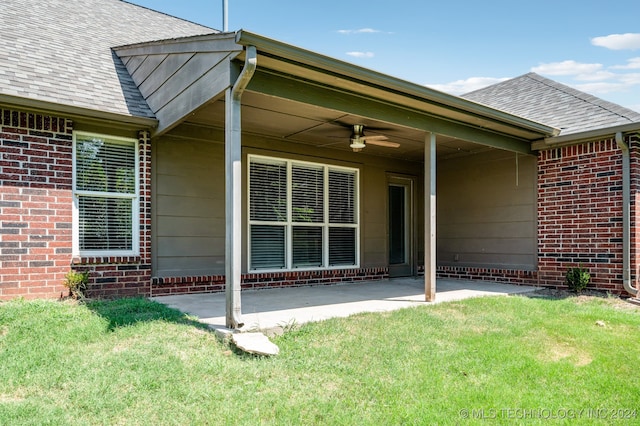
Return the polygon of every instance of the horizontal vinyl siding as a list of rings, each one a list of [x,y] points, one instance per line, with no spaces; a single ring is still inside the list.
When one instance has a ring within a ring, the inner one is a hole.
[[[156,142],[155,213],[154,277],[189,276],[224,274],[225,231],[224,208],[224,146],[204,141],[175,140],[165,136]]]
[[[438,164],[437,235],[437,257],[439,265],[452,266],[493,267],[524,269],[534,269],[536,264],[536,158],[531,156],[519,156],[516,162],[516,154],[502,151],[492,151],[478,155],[445,161]]]

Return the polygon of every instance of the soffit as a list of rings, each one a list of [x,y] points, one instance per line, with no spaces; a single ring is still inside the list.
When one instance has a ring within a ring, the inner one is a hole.
[[[532,131],[528,129],[514,126],[507,123],[484,117],[480,114],[443,104],[432,100],[409,95],[381,86],[366,84],[361,81],[346,78],[330,73],[266,56],[259,56],[258,60],[259,68],[271,70],[278,74],[293,76],[299,76],[313,84],[327,86],[379,100],[391,105],[400,105],[404,108],[418,111],[436,117],[442,117],[451,121],[509,135],[518,138],[529,140],[535,140],[541,137],[540,131]]]
[[[351,130],[350,126],[354,124],[365,124],[365,135],[385,135],[389,141],[400,145],[396,148],[379,146],[368,144],[363,153],[370,155],[381,156],[411,161],[420,162],[424,161],[425,131],[376,120],[364,116],[288,100],[283,100],[248,91],[242,97],[242,130],[244,134],[275,141],[287,142],[300,147],[311,147],[350,152],[349,141]],[[222,99],[209,104],[185,119],[182,131],[196,137],[207,128],[224,129],[225,119],[225,105]],[[441,160],[453,157],[464,156],[495,149],[465,140],[437,135],[437,156]]]

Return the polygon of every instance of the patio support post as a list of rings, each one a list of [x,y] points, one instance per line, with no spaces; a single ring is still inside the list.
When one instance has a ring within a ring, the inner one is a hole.
[[[425,251],[424,268],[425,290],[425,300],[429,302],[435,301],[436,293],[436,133],[427,132],[425,140],[425,144],[424,173],[425,177],[424,190],[425,207],[424,211],[425,219]]]
[[[243,324],[240,319],[241,311],[241,278],[242,256],[242,182],[241,169],[242,165],[241,138],[241,97],[256,68],[257,54],[254,46],[247,46],[245,64],[234,85],[225,91],[225,218],[226,226],[225,249],[225,265],[226,327],[233,329],[241,328]]]

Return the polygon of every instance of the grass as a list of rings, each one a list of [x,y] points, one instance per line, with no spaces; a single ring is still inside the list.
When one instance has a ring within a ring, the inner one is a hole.
[[[640,347],[640,310],[620,309],[611,299],[584,297],[557,299],[514,297],[476,299],[307,324],[274,339],[281,351],[279,357],[265,358],[241,354],[219,341],[204,326],[174,310],[143,299],[92,302],[14,301],[0,304],[0,424],[138,425],[295,424],[413,424],[548,423],[611,423],[614,416],[628,417],[627,422],[640,422],[640,382],[637,378]]]

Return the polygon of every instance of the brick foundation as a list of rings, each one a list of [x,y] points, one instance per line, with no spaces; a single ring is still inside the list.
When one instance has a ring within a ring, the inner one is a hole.
[[[362,268],[358,269],[311,271],[300,271],[265,273],[252,273],[242,275],[242,290],[271,288],[294,287],[335,284],[345,282],[378,280],[388,278],[388,268]],[[152,296],[161,296],[175,294],[221,292],[225,290],[225,275],[216,275],[212,276],[152,278]]]
[[[485,281],[505,283],[517,285],[538,285],[538,275],[537,271],[488,268],[468,267],[438,266],[436,272],[437,278]]]

